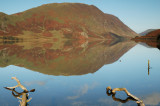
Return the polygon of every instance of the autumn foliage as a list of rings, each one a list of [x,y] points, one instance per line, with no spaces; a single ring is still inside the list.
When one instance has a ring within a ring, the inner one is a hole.
[[[77,39],[81,39],[85,36],[82,36],[81,32],[85,32],[88,37],[102,38],[103,34],[106,32],[112,31],[112,33],[114,33],[127,37],[130,33],[133,37],[135,33],[123,24],[119,19],[114,16],[107,14],[105,14],[97,8],[95,6],[77,3],[54,3],[52,4],[48,4],[22,12],[11,15],[2,15],[4,16],[0,18],[0,36],[15,36],[21,34],[23,34],[23,31],[30,31],[34,33],[44,33],[41,35],[48,37],[52,36],[53,35],[49,32],[54,30],[63,32],[64,36],[68,38]]]

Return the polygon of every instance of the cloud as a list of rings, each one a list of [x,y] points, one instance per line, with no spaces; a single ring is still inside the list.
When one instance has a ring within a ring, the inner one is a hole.
[[[111,98],[101,98],[97,101],[102,105],[107,105],[114,106],[112,105],[118,106],[122,106],[122,103],[118,102],[116,102]]]
[[[28,86],[34,85],[38,85],[42,86],[46,84],[48,82],[46,81],[33,81],[29,82],[27,81],[23,83]]]
[[[107,104],[106,105],[114,103],[113,102],[113,100],[106,98],[101,98],[97,101],[103,104]]]
[[[67,99],[72,100],[76,99],[80,97],[80,95],[75,95],[77,96],[68,96]]]
[[[76,101],[78,102],[73,102],[72,105],[75,106],[84,106],[85,103],[80,101]]]
[[[150,105],[158,105],[160,102],[160,93],[155,93],[151,94],[144,98],[144,100],[143,100],[145,104]]]
[[[23,83],[27,86],[36,85],[44,86],[48,81],[54,80],[55,79],[49,78],[47,79],[39,81],[41,80],[28,81],[26,81]]]
[[[78,90],[76,95],[74,96],[68,96],[67,99],[73,100],[78,98],[82,96],[87,93],[89,89],[92,89],[96,87],[97,85],[97,83],[93,83],[92,85],[85,84]]]

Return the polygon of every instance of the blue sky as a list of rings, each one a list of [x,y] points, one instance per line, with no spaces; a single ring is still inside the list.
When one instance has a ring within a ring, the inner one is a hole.
[[[133,30],[138,33],[142,32],[148,29],[159,29],[160,27],[160,0],[0,0],[0,12],[5,12],[3,13],[11,14],[19,12],[35,7],[39,6],[43,4],[52,3],[73,2],[76,2],[94,5],[96,6],[105,13],[107,13],[112,14],[116,16],[123,22]]]

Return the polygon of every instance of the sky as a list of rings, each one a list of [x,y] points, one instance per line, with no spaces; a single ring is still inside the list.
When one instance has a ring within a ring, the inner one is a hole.
[[[91,5],[95,5],[97,7],[102,11],[105,13],[112,14],[119,18],[120,20],[134,31],[138,33],[142,32],[148,29],[160,29],[160,0],[0,0],[0,12],[5,12],[3,13],[11,14],[21,12],[34,7],[37,7],[44,4],[51,3],[61,3],[66,2],[83,3]]]

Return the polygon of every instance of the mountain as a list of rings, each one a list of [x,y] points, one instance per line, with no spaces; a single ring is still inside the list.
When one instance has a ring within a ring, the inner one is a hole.
[[[160,29],[158,29],[153,31],[152,31],[147,34],[146,37],[156,37],[158,40],[160,36]]]
[[[135,45],[136,45],[136,43],[127,41],[114,43],[116,42],[115,41],[109,42],[111,41],[102,42],[104,41],[89,42],[87,41],[83,43],[77,43],[82,41],[74,41],[68,40],[70,41],[64,41],[60,43],[59,41],[55,41],[58,43],[56,43],[52,41],[40,42],[36,41],[28,42],[21,41],[23,42],[14,42],[10,43],[5,42],[1,44],[0,45],[0,67],[5,67],[11,65],[22,67],[45,74],[52,75],[62,75],[66,76],[77,75],[82,75],[95,72],[99,69],[104,65],[106,64],[110,64],[116,61],[131,48]]]
[[[153,31],[157,29],[149,29],[145,31],[138,34],[144,36],[148,34],[148,33]]]
[[[158,40],[160,37],[160,29],[158,29],[153,31],[152,31],[147,34],[144,36],[136,37],[139,39],[145,39],[148,40],[146,39],[151,40]]]
[[[160,29],[158,29],[153,31],[152,31],[147,34],[144,36],[138,36],[140,37],[136,36],[135,38],[132,39],[135,40],[142,40],[151,41],[155,41],[155,42],[159,41],[160,37]]]
[[[147,34],[148,35],[142,36],[141,36],[133,38],[133,40],[137,42],[141,42],[145,43],[150,46],[153,47],[159,48],[160,50],[160,29],[159,29],[152,31]]]
[[[53,3],[51,4],[47,4],[18,13],[10,15],[4,14],[5,13],[0,13],[0,36],[19,36],[30,33],[34,33],[41,34],[44,36],[48,37],[56,35],[58,33],[62,35],[64,37],[70,39],[86,39],[90,38],[107,39],[112,39],[113,34],[118,36],[124,37],[131,38],[135,37],[137,34],[128,27],[116,17],[112,15],[103,13],[103,12],[96,7],[92,5],[83,4],[79,3]],[[112,34],[111,36],[110,33],[112,33]]]
[[[1,17],[8,15],[2,12],[0,12],[0,17]]]

